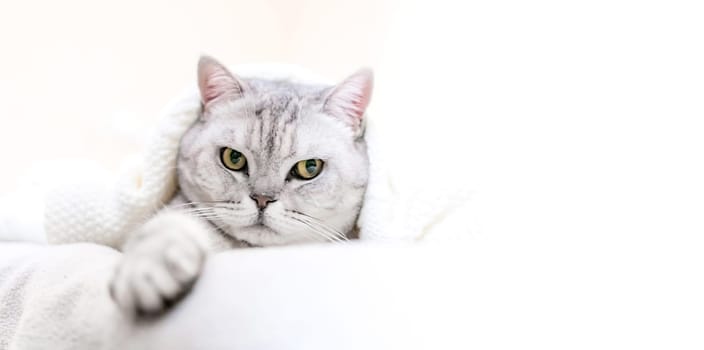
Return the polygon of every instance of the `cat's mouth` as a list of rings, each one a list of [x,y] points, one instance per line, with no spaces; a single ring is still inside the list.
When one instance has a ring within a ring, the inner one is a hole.
[[[245,227],[246,229],[260,231],[260,232],[264,231],[268,234],[280,235],[271,225],[273,220],[265,214],[265,211],[260,211],[255,221],[251,224]]]
[[[266,232],[276,236],[281,236],[281,234],[277,230],[263,222],[262,223],[258,223],[252,226],[254,228],[259,230],[266,231]]]
[[[256,220],[250,227],[254,228],[258,228],[267,230],[274,234],[278,235],[279,234],[273,226],[274,222],[276,221],[271,215],[267,215],[266,210],[260,210]]]

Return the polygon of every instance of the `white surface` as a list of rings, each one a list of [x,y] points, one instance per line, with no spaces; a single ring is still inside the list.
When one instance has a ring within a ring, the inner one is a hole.
[[[456,349],[482,348],[599,349],[647,348],[670,349],[701,349],[704,343],[701,337],[704,285],[700,277],[704,261],[698,249],[673,243],[596,246],[571,246],[559,251],[540,244],[500,244],[479,240],[467,245],[364,246],[359,244],[237,250],[219,254],[207,262],[204,273],[190,296],[162,319],[133,328],[117,315],[107,296],[106,280],[99,271],[110,269],[116,256],[100,246],[32,247],[0,244],[0,294],[11,308],[17,305],[11,294],[23,274],[31,276],[24,302],[26,310],[16,348],[29,350],[26,341],[52,345],[51,349],[81,349],[75,343],[91,339],[90,349],[96,349],[101,339],[108,339],[107,348],[154,349]],[[0,322],[1,333],[7,323]],[[8,299],[8,270],[10,279]]]
[[[53,246],[12,243],[0,243],[0,328],[0,348],[13,350],[56,349],[108,349],[110,344],[104,340],[123,335],[129,327],[108,295],[107,282],[120,254],[107,247],[86,244],[76,245]]]

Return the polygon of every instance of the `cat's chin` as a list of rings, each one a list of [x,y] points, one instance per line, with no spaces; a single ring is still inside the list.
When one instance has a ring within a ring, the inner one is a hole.
[[[227,232],[227,234],[238,240],[242,241],[251,246],[271,246],[292,244],[297,242],[299,240],[291,239],[295,237],[288,237],[277,232],[271,228],[260,223],[250,226],[233,229],[232,232]]]

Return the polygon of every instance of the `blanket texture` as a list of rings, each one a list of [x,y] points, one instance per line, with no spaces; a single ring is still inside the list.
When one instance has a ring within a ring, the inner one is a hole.
[[[54,246],[14,243],[0,243],[0,349],[110,349],[113,343],[105,340],[120,338],[128,331],[131,325],[111,300],[107,290],[108,280],[120,256],[119,252],[106,247],[90,244],[78,244]]]

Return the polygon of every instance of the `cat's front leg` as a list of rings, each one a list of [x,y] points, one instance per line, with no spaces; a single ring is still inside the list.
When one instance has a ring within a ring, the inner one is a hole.
[[[197,218],[175,211],[167,210],[150,220],[131,235],[123,248],[123,258],[115,271],[110,284],[110,293],[115,302],[127,313],[133,315],[154,315],[161,312],[188,292],[200,273],[208,248],[208,235],[212,234],[210,226]]]

